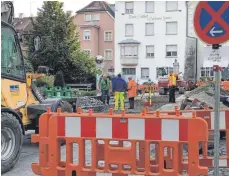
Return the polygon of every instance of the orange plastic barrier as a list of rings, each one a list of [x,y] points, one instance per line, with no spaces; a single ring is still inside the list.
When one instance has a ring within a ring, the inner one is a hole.
[[[222,88],[225,90],[229,91],[229,81],[223,81],[222,84]]]
[[[32,143],[36,143],[41,137],[44,139],[48,137],[49,135],[49,118],[56,113],[52,112],[51,113],[51,108],[48,108],[46,113],[42,114],[39,119],[39,136],[38,134],[32,135]],[[38,175],[42,174],[41,173],[40,168],[43,167],[47,167],[48,165],[48,157],[49,153],[48,152],[48,147],[47,142],[40,141],[39,144],[39,164],[37,163],[33,163],[32,165],[32,171]]]
[[[208,131],[206,121],[201,118],[196,117],[194,112],[189,118],[180,116],[178,117],[174,115],[161,116],[159,112],[155,115],[147,115],[144,113],[136,115],[132,114],[114,114],[110,110],[110,114],[94,113],[91,112],[87,113],[60,113],[56,113],[51,115],[47,113],[40,117],[40,124],[41,129],[40,133],[46,132],[46,133],[32,136],[32,141],[37,142],[41,145],[47,145],[46,152],[39,147],[40,158],[39,164],[33,164],[32,167],[35,174],[40,174],[44,176],[93,176],[97,173],[110,173],[114,176],[131,174],[163,176],[179,176],[184,175],[188,176],[207,175],[208,171],[207,167],[201,167],[199,164],[199,152],[198,148],[199,142],[208,142]],[[60,145],[61,141],[66,141],[66,160],[61,159],[61,152]],[[188,162],[183,162],[183,145],[188,144]],[[188,174],[183,174],[184,167],[188,170]],[[141,147],[140,143],[144,145],[144,155]],[[91,144],[88,150],[88,140]],[[122,145],[111,144],[117,142]],[[167,148],[167,155],[163,152]],[[91,154],[89,163],[88,154]],[[192,132],[199,129],[195,134]],[[99,144],[99,140],[104,142]],[[42,122],[47,124],[41,124]]]
[[[138,89],[140,89],[146,93],[149,93],[150,87],[151,89],[151,91],[154,92],[158,91],[158,85],[156,84],[152,84],[154,85],[138,85]]]
[[[224,156],[220,156],[220,158],[219,167],[224,168],[229,168],[229,109],[224,109],[220,111],[220,131],[225,133],[225,137],[226,143],[225,141],[226,149],[226,153]],[[214,134],[214,111],[210,110],[195,110],[197,116],[202,118],[207,122],[208,126],[209,134]],[[201,166],[205,166],[210,168],[214,168],[214,158],[207,155],[207,147],[208,147],[207,143],[204,143],[203,141],[203,155],[204,156],[200,157],[200,164]],[[175,115],[179,116],[181,115],[185,117],[190,117],[191,113],[192,115],[193,110],[188,111],[190,110],[181,111],[177,109],[177,107],[176,106],[174,111],[162,111],[160,112],[162,117],[164,116],[171,115]],[[147,114],[154,114],[157,112],[147,112]],[[194,130],[193,132],[195,135],[196,130]]]

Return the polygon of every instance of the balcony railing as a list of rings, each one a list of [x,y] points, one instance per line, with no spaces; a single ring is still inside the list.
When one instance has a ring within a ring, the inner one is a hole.
[[[128,57],[130,56],[126,57],[128,56],[121,56],[121,64],[124,65],[134,66],[138,65],[138,57],[136,56]]]

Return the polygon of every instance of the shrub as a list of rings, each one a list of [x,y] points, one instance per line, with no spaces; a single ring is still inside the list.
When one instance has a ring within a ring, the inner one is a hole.
[[[54,85],[54,80],[56,78],[52,75],[49,75],[45,76],[36,80],[36,83],[37,87],[53,87]]]

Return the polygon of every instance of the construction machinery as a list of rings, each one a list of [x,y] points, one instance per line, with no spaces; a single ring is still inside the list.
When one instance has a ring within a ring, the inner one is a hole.
[[[159,94],[162,95],[166,95],[168,93],[169,89],[169,71],[162,68],[160,75],[159,73],[158,84]],[[175,73],[178,77],[177,81],[176,90],[177,92],[178,90],[179,94],[184,94],[185,92],[185,90],[186,84],[184,80],[181,72],[179,72],[179,64],[176,59],[173,65],[173,73]]]
[[[38,122],[39,116],[46,111],[47,107],[51,107],[51,111],[55,111],[60,107],[63,111],[72,112],[72,107],[66,102],[60,99],[44,99],[43,97],[34,83],[33,80],[43,76],[43,74],[29,73],[25,73],[25,66],[19,41],[15,30],[13,26],[14,7],[12,1],[1,1],[1,34],[2,38],[1,47],[1,114],[1,173],[4,173],[12,169],[18,161],[21,152],[23,141],[23,136],[27,130],[32,130],[39,131]],[[35,48],[38,52],[39,46],[39,36],[36,36],[34,42]]]

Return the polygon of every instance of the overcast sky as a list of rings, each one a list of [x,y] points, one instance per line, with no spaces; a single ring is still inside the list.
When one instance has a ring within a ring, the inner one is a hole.
[[[37,8],[40,8],[42,5],[43,1],[35,0],[14,0],[14,3],[15,17],[18,17],[19,13],[23,13],[25,18],[26,16],[27,18],[31,14],[34,16],[38,15],[37,14]],[[74,12],[84,7],[90,3],[91,2],[93,2],[90,0],[64,0],[64,9],[65,11],[69,11],[69,10]],[[115,0],[107,0],[108,3],[115,3]]]

